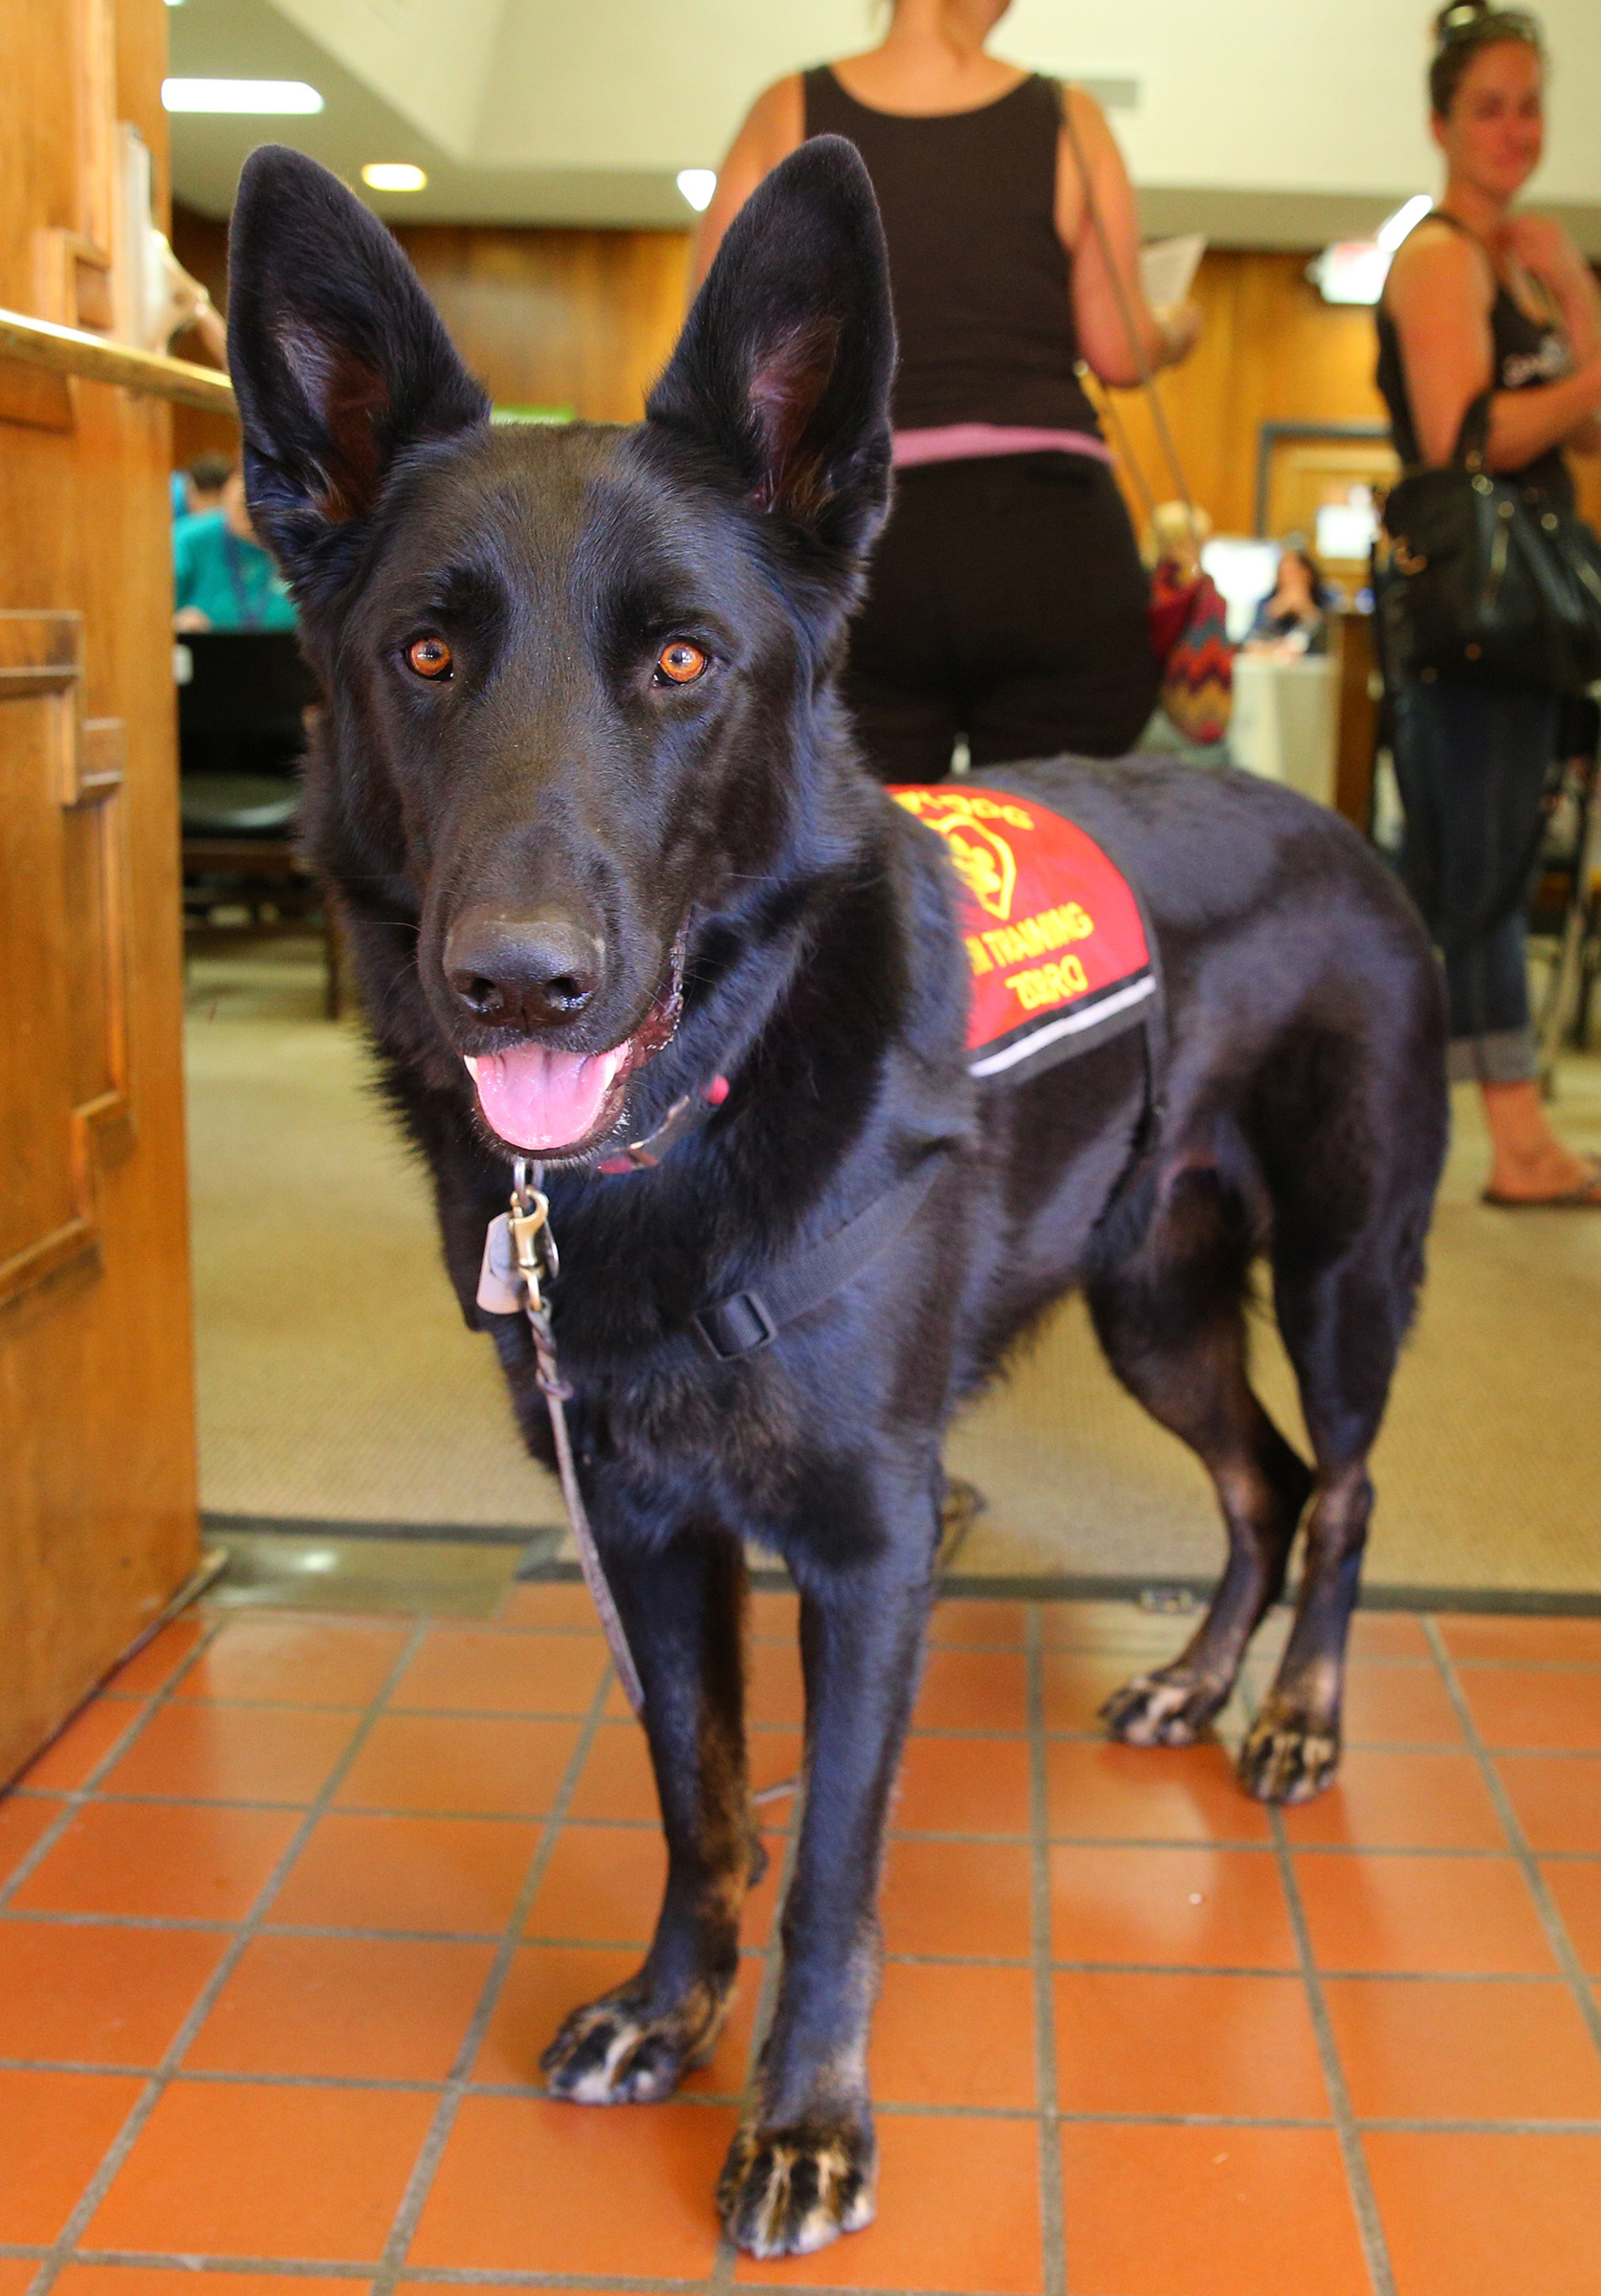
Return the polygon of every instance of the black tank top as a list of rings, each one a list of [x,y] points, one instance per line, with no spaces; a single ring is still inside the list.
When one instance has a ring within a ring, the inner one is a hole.
[[[1061,109],[1058,84],[1036,74],[996,102],[963,113],[913,118],[862,105],[824,65],[803,77],[805,135],[839,134],[857,144],[883,211],[900,347],[892,417],[898,430],[969,421],[1100,432],[1094,411],[1074,372],[1079,352],[1070,297],[1071,261],[1054,228]]]
[[[1557,381],[1572,369],[1569,350],[1562,332],[1530,317],[1498,276],[1498,293],[1490,313],[1494,366],[1494,390],[1513,391]],[[1379,350],[1375,380],[1390,412],[1395,451],[1405,466],[1414,467],[1422,460],[1409,401],[1397,328],[1382,299],[1376,313]],[[1570,512],[1577,501],[1572,477],[1561,450],[1553,447],[1520,471],[1498,474],[1510,482],[1540,490],[1560,509]],[[1432,220],[1443,222],[1473,236],[1458,219],[1437,210]]]

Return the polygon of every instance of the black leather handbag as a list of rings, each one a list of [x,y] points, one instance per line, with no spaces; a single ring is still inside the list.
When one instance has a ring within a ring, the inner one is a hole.
[[[1389,493],[1374,554],[1374,587],[1387,660],[1412,673],[1577,693],[1601,678],[1601,541],[1583,520],[1556,505],[1541,491],[1498,478],[1483,467],[1490,401],[1486,393],[1467,410],[1452,465],[1408,471]]]

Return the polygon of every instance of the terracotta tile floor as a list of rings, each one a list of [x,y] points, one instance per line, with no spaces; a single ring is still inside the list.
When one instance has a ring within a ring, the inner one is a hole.
[[[1601,2158],[1601,1621],[1364,1616],[1358,1623],[1344,1783],[1313,1807],[1276,1817],[1237,1793],[1225,1744],[1147,1755],[1102,1744],[1093,1709],[1115,1681],[1175,1647],[1183,1626],[1127,1605],[953,1601],[942,1607],[898,1797],[884,1903],[888,1957],[872,2051],[882,2157],[880,2221],[829,2251],[782,2267],[735,2258],[720,2242],[710,2197],[777,1972],[771,1940],[793,1800],[764,1802],[773,1869],[748,1907],[745,1980],[718,2052],[666,2107],[599,2113],[543,2098],[537,2056],[565,2009],[624,1976],[649,1931],[663,1863],[643,1741],[621,1709],[583,1596],[566,1586],[515,1589],[492,1624],[237,1612],[186,1617],[125,1667],[0,1803],[0,2296],[321,2296],[431,2285],[716,2296],[788,2285],[920,2296],[1595,2296]],[[800,1690],[788,1598],[755,1604],[753,1762],[757,1786],[781,1785],[798,1764]]]

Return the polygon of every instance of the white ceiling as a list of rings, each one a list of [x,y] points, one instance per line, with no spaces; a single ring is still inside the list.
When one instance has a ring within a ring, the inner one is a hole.
[[[168,12],[175,73],[308,78],[326,98],[320,116],[279,121],[180,116],[172,121],[174,183],[180,196],[212,214],[226,210],[242,157],[260,140],[291,141],[353,179],[367,160],[412,160],[430,175],[423,195],[373,195],[373,206],[394,217],[672,225],[691,219],[672,180],[680,166],[714,165],[754,92],[779,73],[871,43],[883,13],[872,0],[186,0]],[[1134,83],[1138,101],[1113,114],[1151,231],[1195,226],[1235,243],[1301,244],[1369,227],[1400,199],[1437,180],[1421,110],[1426,28],[1437,0],[1124,0],[1114,11],[1077,0],[1017,0],[994,45],[1021,63],[1064,75]],[[1544,0],[1553,55],[1550,155],[1536,195],[1567,212],[1595,253],[1601,249],[1601,13],[1596,0]]]

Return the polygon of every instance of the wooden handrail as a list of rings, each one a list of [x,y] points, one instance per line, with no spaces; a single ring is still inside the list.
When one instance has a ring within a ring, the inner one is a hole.
[[[100,336],[0,308],[0,357],[9,357],[62,374],[110,384],[215,412],[233,415],[237,410],[231,383],[223,371],[104,339]]]

